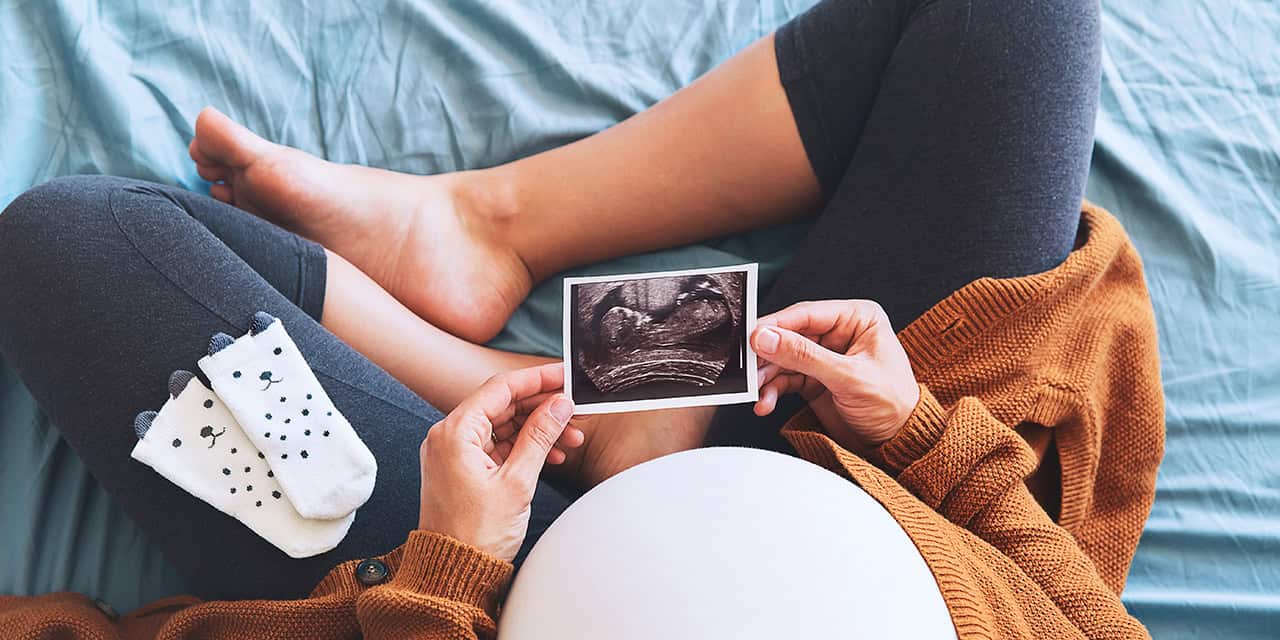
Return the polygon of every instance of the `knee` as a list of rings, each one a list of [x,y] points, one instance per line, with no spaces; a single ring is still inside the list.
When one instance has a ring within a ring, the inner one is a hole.
[[[33,223],[43,223],[77,217],[87,211],[105,209],[106,187],[120,179],[107,176],[77,175],[56,178],[31,188],[19,196],[0,213],[0,223],[4,223],[1,238],[23,232],[13,229],[29,230]]]
[[[12,221],[21,218],[63,217],[63,214],[74,214],[83,209],[103,208],[95,200],[105,197],[108,188],[120,185],[122,179],[109,176],[93,175],[77,175],[58,177],[33,187],[22,194],[6,207],[0,216],[0,220]]]
[[[104,175],[68,175],[28,189],[6,207],[0,217],[0,265],[8,264],[10,257],[25,253],[33,247],[40,247],[49,252],[56,253],[58,246],[75,238],[86,238],[110,216],[110,189],[120,188],[125,180]]]
[[[102,225],[110,220],[110,191],[121,186],[121,179],[107,176],[70,176],[57,178],[30,189],[11,202],[0,215],[0,287],[7,286],[19,279],[30,280],[58,261],[64,250],[85,241],[102,232]]]

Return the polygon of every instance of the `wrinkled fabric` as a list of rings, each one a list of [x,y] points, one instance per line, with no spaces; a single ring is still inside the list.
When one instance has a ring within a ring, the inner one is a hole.
[[[1157,638],[1274,638],[1280,626],[1280,52],[1280,4],[1252,2],[1143,1],[1106,3],[1103,21],[1103,83],[1089,198],[1117,213],[1143,256],[1158,323],[1167,416],[1166,455],[1157,481],[1157,497],[1129,577],[1124,601]]]
[[[0,210],[34,184],[65,174],[100,173],[141,178],[207,192],[186,152],[196,113],[210,103],[266,137],[331,159],[421,174],[489,166],[568,142],[607,127],[664,97],[810,5],[811,1],[645,2],[543,0],[523,2],[340,1],[259,3],[225,2],[134,3],[35,0],[0,3]],[[189,588],[86,471],[7,366],[1,368],[0,383],[0,593],[29,594],[69,588],[105,600],[121,611]],[[581,270],[582,275],[761,262],[762,282],[773,278],[804,227],[796,226],[636,257]],[[505,348],[554,355],[560,351],[560,280],[541,285],[493,344]]]
[[[492,165],[589,135],[657,101],[811,4],[809,0],[619,2],[615,0],[490,2],[125,3],[32,0],[0,4],[0,207],[48,177],[74,173],[112,173],[206,190],[185,153],[194,115],[211,103],[267,137],[336,160],[422,173]],[[1124,593],[1127,604],[1157,638],[1264,638],[1280,625],[1280,352],[1280,56],[1280,8],[1271,2],[1111,1],[1103,4],[1103,87],[1088,197],[1120,217],[1144,257],[1159,326],[1168,420],[1167,452],[1157,485],[1157,499]],[[71,588],[104,599],[122,611],[186,586],[94,482],[6,367],[0,369],[0,592],[23,594]],[[585,274],[762,262],[761,284],[771,281],[805,228],[795,225],[706,244],[632,257],[575,271]],[[560,340],[560,280],[539,286],[493,344],[506,348],[558,356]]]

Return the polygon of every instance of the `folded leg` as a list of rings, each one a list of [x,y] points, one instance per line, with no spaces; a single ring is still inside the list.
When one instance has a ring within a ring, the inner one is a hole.
[[[779,73],[810,163],[822,186],[825,202],[810,232],[760,305],[764,314],[803,300],[860,298],[878,301],[899,330],[949,294],[978,278],[1020,276],[1051,269],[1068,255],[1075,239],[1092,145],[1100,75],[1099,9],[1096,0],[1055,0],[1039,3],[1011,3],[988,0],[899,0],[880,3],[825,0],[778,30],[774,37]],[[755,420],[749,408],[733,407],[719,412],[710,441],[785,448],[777,428],[800,404],[793,397],[769,419]]]
[[[325,296],[324,249],[239,210],[198,195],[133,180],[85,176],[56,179],[19,197],[0,218],[0,350],[93,474],[191,582],[199,596],[220,598],[301,597],[338,562],[383,553],[397,546],[416,525],[420,482],[418,448],[426,432],[442,414],[319,324]],[[379,472],[372,496],[359,511],[347,537],[334,550],[305,560],[293,560],[233,519],[189,495],[128,455],[136,440],[132,421],[139,411],[158,409],[167,397],[167,379],[173,370],[193,368],[214,333],[245,334],[256,310],[281,318],[324,389],[377,459]],[[538,488],[530,540],[565,506],[565,500],[548,487]]]

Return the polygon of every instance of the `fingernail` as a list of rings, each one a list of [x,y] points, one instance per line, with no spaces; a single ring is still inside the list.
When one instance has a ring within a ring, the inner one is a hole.
[[[756,333],[756,337],[755,346],[761,353],[772,354],[777,350],[780,341],[780,337],[778,333],[772,329],[766,327],[759,329]]]
[[[574,410],[574,405],[568,398],[560,397],[553,402],[549,409],[550,414],[561,424],[567,424],[568,420],[572,417]]]

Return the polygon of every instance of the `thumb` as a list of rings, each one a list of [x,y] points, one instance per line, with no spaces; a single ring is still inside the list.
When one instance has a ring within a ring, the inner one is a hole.
[[[543,467],[547,456],[560,437],[574,411],[574,404],[564,394],[557,394],[546,400],[534,410],[519,431],[512,449],[505,462],[504,469],[516,477],[532,481],[537,478]]]
[[[846,374],[844,356],[830,350],[798,333],[781,327],[767,325],[758,327],[752,336],[752,346],[760,357],[779,366],[815,379],[828,388]]]

